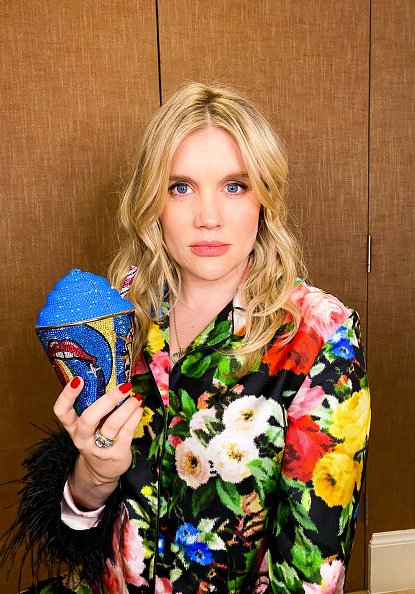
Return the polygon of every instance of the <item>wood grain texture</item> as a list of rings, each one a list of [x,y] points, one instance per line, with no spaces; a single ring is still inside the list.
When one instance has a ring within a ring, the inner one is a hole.
[[[368,364],[373,396],[373,419],[368,474],[369,506],[369,540],[372,533],[415,527],[415,447],[414,436],[415,414],[414,348],[415,324],[415,242],[414,151],[415,109],[414,99],[415,81],[415,3],[411,0],[397,0],[391,3],[373,0],[372,7],[370,178],[370,231],[373,237],[372,271],[369,277]]]
[[[145,0],[126,2],[121,0],[81,1],[36,0],[32,2],[3,2],[0,9],[1,29],[0,47],[2,99],[0,103],[1,135],[1,201],[2,215],[0,222],[2,257],[0,272],[1,308],[0,468],[1,480],[19,477],[23,450],[42,436],[29,422],[44,426],[53,424],[52,405],[59,391],[59,383],[34,333],[37,314],[48,292],[58,279],[75,266],[101,274],[105,273],[113,240],[112,222],[116,210],[120,180],[130,168],[145,121],[159,105],[155,3]],[[15,573],[7,585],[2,572],[0,590],[4,594],[15,594],[17,587]],[[2,511],[0,531],[10,523],[14,510]],[[12,501],[15,491],[11,487],[1,492],[2,503]]]
[[[234,0],[206,2],[202,0],[159,0],[160,62],[163,99],[183,84],[192,80],[228,83],[243,91],[260,106],[283,138],[288,148],[291,171],[289,201],[302,236],[311,277],[315,284],[336,295],[359,311],[365,330],[367,290],[367,258],[368,197],[367,186],[368,162],[369,32],[369,2],[359,0],[345,1],[295,0]],[[361,512],[347,584],[348,590],[363,588],[365,559],[364,518]]]
[[[189,80],[218,81],[231,84],[247,94],[260,105],[281,135],[288,147],[291,169],[290,201],[302,233],[312,279],[325,289],[333,292],[360,311],[365,317],[366,291],[367,182],[369,3],[359,1],[343,2],[272,0],[247,2],[235,0],[205,2],[201,0],[159,0],[161,73],[163,98]]]

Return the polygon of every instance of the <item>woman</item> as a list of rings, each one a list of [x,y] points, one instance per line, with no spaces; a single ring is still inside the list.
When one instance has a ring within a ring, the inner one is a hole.
[[[82,380],[75,377],[60,395],[53,409],[66,430],[43,441],[28,460],[19,518],[10,537],[16,548],[28,525],[32,526],[28,546],[40,542],[39,556],[56,572],[66,563],[70,571],[65,585],[81,592],[104,590],[113,593],[342,592],[353,539],[369,428],[369,397],[357,315],[333,297],[297,279],[302,270],[298,247],[288,228],[284,197],[288,168],[277,136],[249,100],[226,88],[191,84],[178,91],[156,114],[145,135],[137,167],[121,203],[121,248],[110,269],[111,283],[121,289],[131,264],[138,266],[127,297],[136,305],[137,331],[132,384],[119,385],[77,417],[72,404],[82,388]],[[129,394],[136,396],[113,408]]]

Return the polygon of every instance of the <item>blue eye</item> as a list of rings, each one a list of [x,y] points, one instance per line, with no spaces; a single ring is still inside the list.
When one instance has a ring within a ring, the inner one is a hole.
[[[169,191],[177,195],[185,195],[189,192],[189,187],[187,183],[183,182],[180,182],[173,184],[169,187]]]
[[[227,191],[231,194],[238,194],[242,191],[246,189],[245,185],[239,182],[228,182],[226,185]]]

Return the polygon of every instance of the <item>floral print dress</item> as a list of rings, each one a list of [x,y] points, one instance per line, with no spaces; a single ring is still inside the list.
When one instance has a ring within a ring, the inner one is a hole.
[[[281,337],[291,324],[288,317],[255,368],[242,377],[238,374],[242,361],[237,349],[244,334],[244,311],[230,302],[192,343],[183,358],[170,369],[169,356],[168,303],[151,327],[144,350],[133,371],[133,391],[143,395],[144,413],[132,443],[133,461],[121,484],[123,499],[112,532],[113,559],[108,559],[104,581],[109,594],[170,593],[272,593],[341,594],[354,535],[370,422],[369,394],[357,314],[330,295],[299,280],[291,296],[301,312],[301,323],[293,339],[285,345]],[[79,586],[77,592],[88,593],[88,586]]]
[[[191,344],[183,358],[169,370],[167,303],[158,323],[152,325],[143,354],[134,370],[134,391],[143,395],[144,413],[133,442],[134,462],[122,481],[126,501],[114,531],[115,562],[108,561],[107,587],[112,594],[124,592],[191,593],[303,592],[307,594],[341,593],[354,534],[370,419],[369,395],[357,315],[331,296],[300,281],[291,297],[301,311],[302,321],[294,338],[285,346],[280,337],[288,328],[289,320],[280,329],[256,368],[242,378],[237,375],[242,361],[235,350],[244,335],[243,312],[230,303]],[[235,351],[231,356],[224,356],[223,351]]]

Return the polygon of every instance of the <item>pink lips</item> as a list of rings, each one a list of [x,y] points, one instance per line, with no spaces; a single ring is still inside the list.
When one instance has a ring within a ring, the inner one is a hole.
[[[230,244],[223,243],[218,241],[200,241],[189,246],[192,252],[199,256],[211,257],[215,257],[223,255],[230,247]]]

